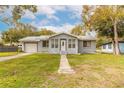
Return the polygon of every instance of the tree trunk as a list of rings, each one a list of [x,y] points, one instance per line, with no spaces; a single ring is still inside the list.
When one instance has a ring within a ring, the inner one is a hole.
[[[115,54],[118,55],[120,54],[119,47],[118,38],[117,25],[117,21],[115,19],[114,24],[114,36],[115,48]]]
[[[114,39],[113,37],[112,42],[113,52],[114,56],[116,54],[115,45]]]

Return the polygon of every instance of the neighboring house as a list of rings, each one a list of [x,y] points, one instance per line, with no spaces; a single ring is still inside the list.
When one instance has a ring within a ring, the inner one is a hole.
[[[71,54],[86,53],[95,53],[96,49],[96,38],[92,36],[89,35],[85,36],[76,36],[71,34],[65,33],[61,33],[57,34],[49,36],[33,36],[24,38],[19,40],[22,44],[22,50],[25,52],[34,52],[51,53],[55,54],[64,53]]]
[[[113,53],[113,47],[112,42],[107,42],[109,43],[104,43],[101,47],[101,52],[106,53]],[[124,53],[124,41],[119,41],[119,48],[121,53]]]

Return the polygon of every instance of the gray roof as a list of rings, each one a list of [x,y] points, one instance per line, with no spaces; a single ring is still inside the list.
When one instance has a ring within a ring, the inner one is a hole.
[[[19,40],[20,41],[27,42],[25,41],[30,42],[37,42],[41,40],[46,40],[50,37],[48,36],[28,36],[30,37],[26,37]]]
[[[96,37],[90,36],[91,35],[87,36],[78,36],[78,39],[81,40],[96,40]]]
[[[63,33],[58,33],[60,34],[57,34],[50,36],[51,35],[47,36],[31,36],[20,39],[19,41],[26,42],[37,42],[41,40],[47,40],[51,37],[53,37],[57,35],[63,34]],[[89,35],[85,36],[78,36],[66,33],[64,33],[65,34],[76,37],[77,38],[80,40],[96,40],[96,38],[92,36],[87,36]]]
[[[78,38],[77,37],[77,36],[69,33],[62,32],[60,33],[59,33],[49,36],[52,37],[62,34],[65,34],[70,36]]]

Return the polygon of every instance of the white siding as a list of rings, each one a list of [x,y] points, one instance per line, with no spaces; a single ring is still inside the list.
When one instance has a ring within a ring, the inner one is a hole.
[[[43,47],[42,43],[43,41],[42,40],[38,42],[37,46],[36,50],[37,48],[37,52],[45,53],[43,52],[45,52],[53,54],[59,54],[61,50],[60,48],[61,48],[60,42],[61,43],[60,41],[64,39],[65,41],[66,39],[66,52],[69,54],[86,53],[95,53],[96,49],[96,41],[91,41],[91,46],[89,47],[83,47],[83,42],[85,41],[81,40],[77,40],[79,39],[77,38],[76,37],[65,34],[60,34],[49,38],[48,41],[49,39],[49,47],[47,48],[48,47]],[[51,39],[58,39],[58,48],[54,48],[56,47],[52,48],[51,45]],[[69,48],[68,40],[70,39],[75,39],[75,48],[71,48],[73,47]],[[22,50],[26,51],[25,50],[25,43],[27,42],[23,43],[22,44]]]
[[[65,39],[66,41],[66,45],[67,43],[66,47],[68,55],[69,54],[77,54],[78,52],[78,42],[77,38],[75,38],[75,37],[63,34],[59,35],[58,35],[50,38],[49,43],[49,53],[56,53],[54,54],[60,53],[60,41],[61,39]],[[58,39],[58,48],[51,48],[51,39]],[[68,48],[68,39],[75,39],[75,44],[75,48]]]
[[[22,47],[22,51],[24,51],[24,42],[21,42]]]
[[[113,53],[113,45],[111,43],[112,48],[110,49],[108,48],[108,44],[104,45],[102,45],[101,50],[101,52],[108,53]],[[104,49],[103,46],[107,47]]]
[[[78,48],[79,53],[95,53],[96,51],[96,42],[95,41],[91,41],[91,46],[89,47],[83,47],[83,43],[84,41],[83,40],[79,40],[79,45],[78,43],[79,48],[79,50]]]
[[[44,41],[40,41],[39,43],[38,41],[38,52],[48,52],[48,48],[47,47],[43,47],[42,42]]]

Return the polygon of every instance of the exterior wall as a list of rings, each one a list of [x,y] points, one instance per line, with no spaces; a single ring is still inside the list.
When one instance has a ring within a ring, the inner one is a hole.
[[[21,43],[22,45],[22,51],[26,52],[26,44],[36,44],[36,52],[38,52],[38,42],[23,42]],[[29,45],[27,46],[31,46],[31,47],[33,46]]]
[[[22,48],[21,46],[23,52],[24,50],[24,42],[21,42]]]
[[[43,47],[42,42],[44,41],[39,41],[38,44],[38,52],[46,52],[44,53],[48,52],[49,48],[45,47]]]
[[[81,53],[95,53],[96,51],[96,42],[95,41],[91,41],[91,46],[89,47],[83,47],[83,40],[79,40],[78,47],[79,45],[78,52]]]
[[[61,35],[57,35],[49,38],[49,44],[48,48],[43,47],[42,43],[43,44],[42,42],[44,41],[39,41],[37,46],[38,50],[38,52],[45,53],[43,52],[47,53],[45,52],[49,53],[54,54],[59,54],[61,51],[61,40],[64,40],[62,39],[66,40],[66,50],[67,54],[71,54],[84,53],[95,53],[96,49],[96,42],[95,41],[91,41],[91,47],[83,47],[83,40],[78,40],[76,37],[65,34],[59,34]],[[58,48],[52,48],[51,45],[51,39],[58,39]],[[75,48],[69,48],[68,40],[70,39],[75,39]],[[22,44],[22,48],[23,52],[25,50],[24,46],[25,48],[25,43],[27,42],[23,43]]]
[[[112,47],[111,49],[108,48],[108,44],[104,45],[102,45],[101,51],[105,53],[113,53],[113,45],[110,43]],[[121,53],[124,53],[124,43],[119,43],[119,48]],[[106,49],[103,48],[103,46],[106,46]]]
[[[111,47],[111,49],[108,48],[108,44],[104,45],[102,45],[101,50],[101,52],[106,53],[113,53],[113,49],[113,45],[111,44],[112,49]],[[106,46],[106,48],[105,49],[102,47]]]
[[[49,53],[54,53],[55,54],[60,53],[60,42],[61,44],[60,40],[62,39],[65,39],[66,41],[66,50],[68,54],[77,54],[78,52],[78,41],[76,37],[70,36],[65,34],[61,34],[50,38],[49,41]],[[58,39],[58,48],[51,48],[51,39]],[[75,48],[68,48],[68,39],[75,39]]]
[[[69,54],[77,54],[78,52],[78,39],[76,39],[75,44],[75,48],[71,48],[67,48],[67,52]],[[67,47],[68,47],[68,40],[67,42]],[[69,39],[71,39],[70,37]],[[74,38],[73,37],[73,39],[74,39]]]
[[[124,53],[124,43],[119,43],[120,52],[123,53]]]

